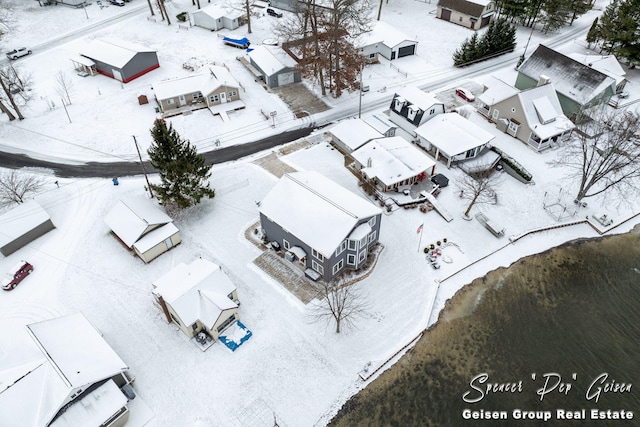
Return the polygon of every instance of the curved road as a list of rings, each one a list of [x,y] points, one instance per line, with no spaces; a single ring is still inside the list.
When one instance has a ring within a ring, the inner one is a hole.
[[[0,153],[0,166],[15,169],[26,167],[43,168],[52,170],[56,176],[63,178],[114,177],[137,175],[143,173],[139,162],[111,162],[107,163],[93,162],[77,165],[50,162],[31,158],[23,154]],[[207,164],[216,164],[239,159],[246,156],[284,144],[309,135],[314,128],[309,127],[285,132],[250,143],[227,147],[203,153]],[[156,173],[149,162],[145,161],[144,166],[147,172]]]

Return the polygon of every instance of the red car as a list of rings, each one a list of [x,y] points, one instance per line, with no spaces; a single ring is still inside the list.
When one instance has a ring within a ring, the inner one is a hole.
[[[25,260],[19,262],[2,281],[2,290],[8,291],[12,290],[26,277],[33,272],[33,266]]]
[[[475,100],[475,96],[468,90],[464,88],[457,88],[455,91],[457,95],[467,101],[472,102]]]

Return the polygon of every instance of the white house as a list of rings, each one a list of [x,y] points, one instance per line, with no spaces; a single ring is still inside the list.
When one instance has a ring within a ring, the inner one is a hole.
[[[418,42],[410,38],[399,30],[382,21],[375,21],[371,31],[364,34],[357,44],[361,54],[365,57],[368,62],[378,62],[378,54],[389,60],[393,60],[399,58],[416,54]]]
[[[48,213],[42,207],[37,201],[31,200],[19,205],[0,215],[0,253],[7,256],[14,252],[41,236],[55,228]]]
[[[360,171],[366,179],[374,179],[377,187],[382,191],[397,191],[407,188],[425,178],[434,174],[435,170],[435,162],[413,145],[402,137],[396,136],[371,141],[352,153],[356,169]]]
[[[59,427],[90,426],[121,427],[127,422],[129,415],[128,402],[136,397],[128,376],[128,367],[81,312],[27,325],[27,330],[34,343],[26,347],[13,349],[12,354],[20,354],[21,358],[15,360],[14,366],[6,366],[0,382],[0,425],[10,427]]]
[[[430,151],[435,152],[435,157],[437,161],[442,156],[447,163],[447,167],[451,167],[451,163],[455,161],[462,161],[477,157],[482,151],[495,137],[484,129],[457,113],[444,113],[434,118],[416,129],[416,135],[418,139],[418,144]]]
[[[435,98],[432,94],[425,92],[414,86],[401,87],[395,94],[390,104],[389,116],[391,121],[412,135],[415,135],[415,129],[435,116],[444,113],[444,103]]]
[[[239,319],[238,310],[239,304],[236,287],[218,264],[199,258],[189,264],[181,263],[164,275],[153,282],[153,295],[165,314],[169,323],[173,322],[190,338],[203,331],[215,340],[230,326]]]
[[[245,12],[240,10],[225,7],[214,3],[193,12],[191,14],[193,25],[214,31],[224,28],[229,30],[233,30],[241,26],[243,22]]]
[[[136,199],[121,200],[109,211],[104,220],[107,225],[124,245],[134,251],[146,264],[182,241],[177,227],[173,224],[172,219],[150,200],[140,198]]]
[[[342,121],[333,127],[328,131],[331,135],[334,143],[340,150],[347,154],[352,152],[373,139],[383,137],[383,135],[377,131],[363,120],[361,119],[351,119]]]

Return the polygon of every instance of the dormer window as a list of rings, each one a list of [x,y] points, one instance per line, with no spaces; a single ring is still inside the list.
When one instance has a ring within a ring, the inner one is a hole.
[[[410,120],[414,120],[416,116],[418,110],[417,107],[413,106],[414,105],[409,105],[408,107],[407,118]]]
[[[404,106],[405,102],[406,102],[404,98],[400,97],[396,97],[394,103],[394,110],[398,112],[402,112],[401,111]]]

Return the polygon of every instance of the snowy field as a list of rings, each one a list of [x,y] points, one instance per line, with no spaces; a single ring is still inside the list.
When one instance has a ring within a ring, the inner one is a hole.
[[[481,211],[506,228],[506,237],[496,238],[476,221],[461,220],[468,201],[459,198],[454,184],[462,171],[436,166],[451,180],[437,200],[456,218],[448,224],[436,213],[401,209],[382,217],[380,242],[385,246],[374,272],[360,284],[371,307],[355,328],[336,335],[332,326],[313,322],[312,311],[251,263],[261,252],[244,238],[244,231],[258,220],[257,205],[278,179],[251,162],[264,154],[213,167],[212,185],[218,195],[174,218],[184,242],[147,265],[126,251],[105,226],[102,218],[121,197],[146,197],[143,177],[121,177],[117,187],[105,179],[62,179],[58,189],[43,171],[50,184],[37,198],[51,216],[56,229],[0,262],[2,272],[19,260],[28,259],[36,271],[12,292],[0,294],[0,373],[31,357],[20,345],[30,341],[23,325],[80,310],[104,335],[105,339],[131,368],[139,398],[128,425],[169,426],[268,426],[275,417],[283,427],[325,425],[346,399],[366,385],[357,375],[369,361],[374,369],[436,319],[445,302],[461,287],[490,270],[573,239],[598,235],[590,226],[580,225],[534,234],[510,245],[507,237],[558,222],[542,207],[545,199],[574,193],[559,169],[551,169],[546,163],[560,154],[556,149],[538,155],[473,113],[471,120],[497,136],[493,142],[533,173],[535,185],[524,185],[504,174],[498,189],[499,204],[474,208],[472,214]],[[186,74],[183,62],[226,63],[246,89],[241,95],[248,108],[232,115],[229,123],[202,112],[171,119],[178,132],[207,151],[218,138],[223,146],[241,143],[304,124],[296,120],[283,103],[256,84],[234,58],[242,52],[222,45],[215,33],[196,28],[184,29],[148,20],[147,2],[136,0],[122,8],[89,6],[85,11],[61,7],[37,8],[24,13],[17,31],[2,41],[2,50],[19,45],[38,46],[45,32],[55,36],[136,7],[142,13],[46,51],[38,51],[17,63],[34,76],[36,94],[21,123],[0,122],[1,149],[26,152],[48,159],[65,158],[108,161],[136,158],[132,135],[145,147],[150,144],[149,130],[156,115],[152,105],[136,105],[139,93],[150,96],[154,81]],[[241,320],[254,335],[234,353],[219,343],[204,352],[188,341],[152,302],[151,283],[181,262],[188,263],[199,256],[220,264],[238,287]],[[120,37],[158,49],[161,67],[126,85],[102,76],[82,78],[73,75],[67,52],[76,52],[78,44],[92,37]],[[452,51],[472,32],[434,18],[435,4],[409,0],[385,2],[382,18],[420,40],[418,51],[427,70],[448,70]],[[323,141],[280,158],[297,170],[316,170],[363,197],[354,177],[344,168],[340,154]],[[623,202],[594,200],[564,221],[605,213],[617,223],[640,211],[640,200]],[[69,122],[54,90],[53,77],[58,70],[66,70],[75,82]],[[381,67],[371,72],[372,97],[392,97],[378,89],[407,83],[411,80]],[[456,244],[442,250],[451,260],[436,271],[426,262],[421,248],[444,238]],[[254,43],[271,37],[274,19],[261,12],[252,22]],[[347,94],[339,100],[325,99],[336,110],[351,108],[358,100]],[[189,0],[168,2],[172,15],[194,9]],[[263,118],[260,109],[278,110],[276,130]],[[637,217],[614,230],[623,233],[639,222]],[[573,25],[591,23],[597,12],[592,12]],[[575,51],[581,45],[568,39],[567,51]],[[534,47],[542,36],[535,33],[531,42]],[[513,78],[512,68],[499,74]],[[570,214],[576,208],[564,199]],[[422,237],[415,231],[424,223]],[[242,27],[233,34],[247,35]]]

